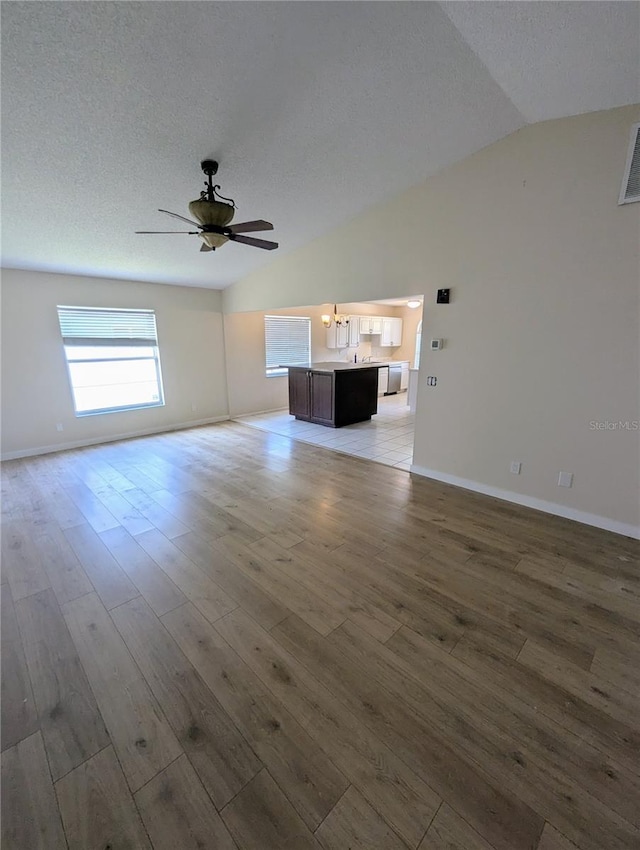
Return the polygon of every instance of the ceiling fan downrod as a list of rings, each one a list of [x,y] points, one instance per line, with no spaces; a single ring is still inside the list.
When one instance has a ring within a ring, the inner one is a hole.
[[[212,177],[217,174],[218,168],[218,162],[213,160],[205,160],[201,162],[202,170],[208,178],[208,186],[206,182],[207,190],[202,193],[202,199],[212,201],[216,199],[214,193],[216,187],[213,186]]]
[[[210,202],[214,202],[218,199],[230,204],[235,210],[237,208],[234,200],[221,195],[219,192],[220,185],[214,185],[212,180],[213,176],[217,174],[218,168],[218,162],[213,160],[205,160],[201,162],[201,167],[203,171],[207,176],[208,180],[205,184],[206,190],[201,193],[201,200],[205,200]]]

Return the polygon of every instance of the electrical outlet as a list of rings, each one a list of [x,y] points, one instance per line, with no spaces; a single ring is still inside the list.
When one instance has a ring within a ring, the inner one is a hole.
[[[56,429],[58,432],[62,432],[63,430],[63,424],[61,423],[57,423],[56,425]]]
[[[558,486],[570,488],[572,487],[573,473],[560,471],[558,481]]]
[[[197,407],[195,403],[192,403],[191,406],[191,411],[196,413]]]
[[[519,475],[521,473],[521,469],[522,465],[521,462],[513,461],[512,461],[510,465],[510,472],[513,474]]]

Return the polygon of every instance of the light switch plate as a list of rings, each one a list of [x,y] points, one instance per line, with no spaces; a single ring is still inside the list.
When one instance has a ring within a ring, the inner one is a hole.
[[[558,486],[570,488],[572,487],[573,473],[560,471],[558,481]]]

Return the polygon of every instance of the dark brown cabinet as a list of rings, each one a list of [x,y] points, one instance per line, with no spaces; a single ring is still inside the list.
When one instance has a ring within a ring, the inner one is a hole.
[[[334,380],[332,375],[311,371],[310,374],[310,386],[311,420],[323,424],[333,425],[334,411]]]
[[[289,402],[290,412],[295,413],[298,418],[309,418],[311,412],[310,391],[310,370],[296,369],[289,368]]]
[[[289,367],[289,405],[290,413],[299,419],[333,427],[338,427],[369,419],[377,412],[377,389],[378,367],[344,367],[327,365],[322,367]]]

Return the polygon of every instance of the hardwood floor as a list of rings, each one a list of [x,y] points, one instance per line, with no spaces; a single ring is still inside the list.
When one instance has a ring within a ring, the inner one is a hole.
[[[640,546],[638,542],[423,479],[406,472],[238,424],[223,424],[3,464],[2,537],[2,850],[143,850],[214,850],[629,850],[640,847]]]

